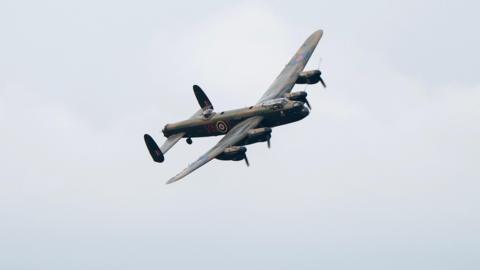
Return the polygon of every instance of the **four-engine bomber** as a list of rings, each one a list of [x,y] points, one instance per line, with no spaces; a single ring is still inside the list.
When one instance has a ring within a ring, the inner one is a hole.
[[[219,112],[215,112],[213,105],[203,90],[197,84],[192,87],[200,108],[189,119],[165,125],[162,131],[167,140],[160,148],[149,134],[145,134],[144,139],[150,154],[155,162],[163,162],[165,153],[182,138],[186,138],[187,144],[192,144],[192,138],[225,135],[218,143],[206,153],[166,183],[171,183],[179,180],[213,159],[239,161],[244,160],[248,166],[249,164],[246,154],[247,150],[246,145],[262,142],[267,142],[269,149],[273,127],[287,124],[298,121],[309,115],[311,107],[307,99],[307,93],[303,91],[297,92],[290,92],[295,84],[315,84],[319,82],[325,87],[325,83],[321,77],[320,70],[303,71],[312,54],[323,34],[323,30],[318,30],[309,37],[295,54],[269,88],[256,104],[252,106],[238,109]]]

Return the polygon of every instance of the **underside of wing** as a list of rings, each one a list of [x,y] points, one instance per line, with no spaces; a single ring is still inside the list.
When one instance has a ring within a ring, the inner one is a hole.
[[[300,73],[305,67],[316,47],[323,34],[323,30],[319,30],[310,35],[310,36],[299,49],[289,62],[277,77],[265,93],[257,103],[261,103],[267,100],[278,98],[283,96],[287,93],[291,91]]]
[[[237,143],[244,139],[247,135],[249,130],[256,127],[262,120],[264,118],[257,116],[245,120],[238,124],[227,133],[215,146],[186,168],[179,173],[174,177],[167,181],[167,185],[168,184],[175,182],[181,179],[210,161],[220,155],[229,147],[233,146]]]

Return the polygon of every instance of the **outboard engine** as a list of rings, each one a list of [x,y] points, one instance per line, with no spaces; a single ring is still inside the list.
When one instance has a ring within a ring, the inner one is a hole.
[[[295,83],[298,84],[315,84],[319,82],[325,87],[327,87],[326,86],[322,78],[321,77],[321,71],[319,70],[309,70],[311,71],[306,71],[300,72],[298,77]]]

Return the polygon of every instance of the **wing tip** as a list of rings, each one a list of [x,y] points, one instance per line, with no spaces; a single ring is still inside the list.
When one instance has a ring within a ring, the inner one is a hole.
[[[188,171],[186,169],[184,170],[175,176],[169,179],[166,183],[167,185],[170,184],[171,184],[178,181],[179,180],[183,178],[187,175],[188,175]]]
[[[167,185],[176,182],[186,176],[186,173],[185,175],[183,170],[182,172],[171,178],[166,182]]]
[[[168,185],[176,182],[183,178],[185,176],[180,177],[176,176],[174,177],[173,177],[166,182],[165,184]]]
[[[314,32],[313,32],[311,36],[317,38],[318,40],[322,37],[324,32],[323,29],[319,29],[317,30]]]

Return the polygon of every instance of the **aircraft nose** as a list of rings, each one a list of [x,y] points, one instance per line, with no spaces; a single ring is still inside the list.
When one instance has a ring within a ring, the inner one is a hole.
[[[297,101],[296,100],[293,104],[293,107],[299,107],[304,105],[303,102]]]
[[[307,116],[308,115],[310,111],[307,107],[303,106],[302,111],[301,111],[303,115]]]

